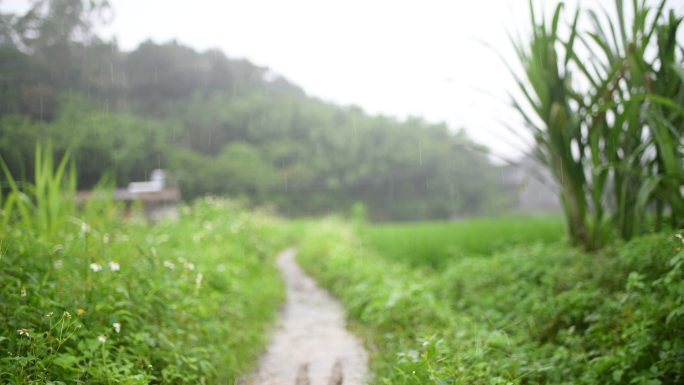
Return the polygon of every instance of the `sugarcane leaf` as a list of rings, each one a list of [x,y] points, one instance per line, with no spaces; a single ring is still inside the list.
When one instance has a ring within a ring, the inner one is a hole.
[[[639,227],[639,222],[643,217],[646,210],[647,206],[653,198],[653,194],[656,188],[662,180],[662,176],[655,176],[642,180],[636,197],[634,211],[634,216],[635,226]]]

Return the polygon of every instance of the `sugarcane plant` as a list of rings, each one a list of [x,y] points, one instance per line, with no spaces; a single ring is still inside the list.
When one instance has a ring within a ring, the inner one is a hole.
[[[586,14],[590,22],[589,30],[579,30],[580,20],[584,14],[577,9],[568,25],[560,24],[564,3],[556,4],[550,25],[543,15],[538,22],[532,1],[530,5],[533,30],[529,41],[514,40],[514,45],[523,70],[520,76],[513,70],[521,95],[512,98],[514,108],[521,114],[535,141],[534,156],[549,169],[560,186],[560,194],[570,242],[587,250],[598,249],[615,236],[626,239],[651,229],[657,230],[667,226],[677,228],[684,226],[684,88],[683,47],[676,35],[683,19],[671,10],[666,12],[666,0],[653,7],[634,0],[627,11],[623,0],[615,0],[614,14],[589,10]]]

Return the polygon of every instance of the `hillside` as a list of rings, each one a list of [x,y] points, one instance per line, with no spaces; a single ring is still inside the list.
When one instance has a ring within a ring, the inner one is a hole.
[[[184,199],[210,194],[248,197],[253,204],[272,204],[286,215],[307,215],[334,212],[348,213],[357,201],[366,205],[369,218],[380,220],[434,219],[493,212],[509,203],[499,191],[498,175],[488,160],[485,148],[472,142],[462,130],[455,132],[443,123],[434,124],[415,117],[402,121],[388,116],[373,116],[354,106],[340,106],[315,98],[268,68],[259,67],[243,59],[234,59],[217,50],[199,52],[175,42],[160,44],[147,41],[131,52],[120,51],[115,42],[104,42],[95,36],[86,42],[70,40],[59,42],[37,40],[29,45],[18,39],[0,39],[0,130],[0,153],[14,175],[31,180],[34,143],[51,139],[58,155],[71,148],[77,165],[79,188],[88,189],[107,176],[119,185],[146,178],[152,168],[165,168],[179,182]]]

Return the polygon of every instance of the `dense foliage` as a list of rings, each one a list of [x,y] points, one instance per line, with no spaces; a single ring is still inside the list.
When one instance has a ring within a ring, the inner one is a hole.
[[[58,153],[70,148],[78,166],[79,188],[90,188],[107,172],[121,185],[146,178],[152,169],[162,167],[178,180],[183,196],[188,199],[210,193],[247,197],[255,203],[272,202],[285,214],[312,214],[331,211],[346,212],[357,202],[365,203],[370,218],[392,219],[447,218],[452,216],[491,212],[506,206],[510,199],[500,192],[497,171],[488,161],[485,149],[469,140],[463,132],[455,133],[444,124],[433,124],[414,117],[404,120],[370,115],[354,106],[340,107],[312,97],[273,72],[244,60],[231,59],[215,49],[200,53],[174,42],[164,44],[144,43],[132,52],[123,52],[112,42],[104,42],[91,35],[88,40],[63,37],[57,45],[38,28],[31,29],[32,40],[22,39],[22,16],[2,15],[0,30],[12,32],[0,42],[0,152],[14,174],[30,181],[32,170],[32,148],[39,139],[51,138]],[[39,2],[43,8],[30,19],[39,26],[61,16],[60,6],[71,4],[69,15],[78,14],[87,21],[91,14],[76,6],[81,0]],[[45,8],[56,7],[57,11],[45,12]]]
[[[0,283],[0,382],[4,384],[44,383],[63,384],[232,383],[251,370],[265,343],[265,337],[284,293],[279,277],[271,261],[284,239],[273,219],[261,214],[248,212],[233,202],[208,199],[198,200],[192,207],[182,207],[179,220],[170,220],[153,226],[138,219],[121,220],[119,207],[109,201],[94,199],[80,209],[73,206],[73,196],[65,196],[64,180],[44,166],[35,185],[25,186],[25,193],[13,192],[0,198]]]
[[[654,6],[635,0],[625,5],[623,0],[615,0],[614,14],[589,11],[586,15],[592,26],[586,32],[579,27],[582,14],[578,9],[568,29],[562,29],[562,2],[558,4],[550,23],[544,18],[537,22],[533,8],[531,12],[533,32],[529,43],[519,42],[516,46],[524,74],[517,80],[522,93],[513,103],[525,120],[536,141],[535,156],[547,166],[559,184],[571,242],[587,249],[595,249],[607,244],[615,235],[627,240],[652,228],[681,228],[684,224],[684,70],[684,45],[678,40],[679,28],[684,18],[673,10],[666,12],[666,0],[661,0]]]
[[[385,256],[385,250],[365,247],[350,228],[339,222],[330,222],[318,224],[301,245],[300,260],[308,271],[342,299],[348,309],[353,328],[363,336],[372,351],[373,384],[625,384],[678,384],[684,382],[684,335],[684,256],[682,235],[652,235],[615,247],[597,256],[570,250],[557,244],[520,246],[488,256],[463,256],[444,263],[447,268],[439,271],[420,269]]]

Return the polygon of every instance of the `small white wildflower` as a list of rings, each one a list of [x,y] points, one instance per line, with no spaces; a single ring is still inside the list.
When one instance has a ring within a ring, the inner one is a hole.
[[[52,317],[54,313],[55,312],[50,312],[46,314],[45,317],[48,318]]]
[[[61,260],[56,260],[53,262],[53,266],[55,269],[59,269],[63,267],[63,261]]]
[[[193,263],[189,262],[185,262],[184,265],[184,266],[187,270],[191,270],[191,271],[195,269],[195,265]]]
[[[108,261],[108,265],[111,271],[118,271],[120,270],[120,266],[118,262],[114,261],[110,261],[109,263]]]
[[[110,235],[107,233],[106,232],[103,236],[103,242],[104,244],[108,244],[110,240]]]
[[[130,240],[130,238],[128,235],[120,233],[117,233],[115,236],[116,240],[119,242],[126,242]]]
[[[112,325],[112,326],[116,333],[120,333],[121,328],[121,324],[117,322],[114,322]]]
[[[103,344],[106,342],[106,336],[104,335],[99,335],[98,337],[98,341]]]
[[[90,232],[90,227],[87,223],[83,222],[81,222],[81,235],[83,235]]]
[[[198,273],[195,279],[196,288],[199,289],[201,286],[203,280],[203,276],[201,272],[199,273]]]
[[[172,262],[168,260],[164,260],[163,262],[163,266],[168,269],[173,270],[175,269],[175,264]]]
[[[71,318],[71,314],[67,311],[64,311],[63,316],[66,318]]]
[[[20,292],[21,297],[25,297],[27,296],[27,292],[26,288],[22,286]]]
[[[102,266],[97,263],[91,263],[90,265],[90,269],[94,272],[98,272],[102,270]]]
[[[30,336],[29,332],[27,328],[19,328],[21,329],[17,329],[17,332],[20,336],[25,335],[26,337],[30,337]]]

